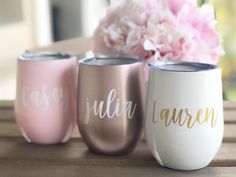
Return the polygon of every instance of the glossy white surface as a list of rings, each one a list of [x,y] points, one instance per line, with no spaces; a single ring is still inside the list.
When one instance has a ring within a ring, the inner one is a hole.
[[[194,72],[181,72],[165,71],[155,68],[150,68],[149,84],[148,89],[146,110],[145,131],[146,139],[150,150],[159,163],[163,166],[175,169],[184,170],[193,170],[202,168],[208,165],[217,153],[222,141],[223,133],[223,114],[222,95],[221,72],[218,68],[209,70]],[[178,113],[182,111],[182,116],[178,117]],[[176,113],[174,119],[172,119],[174,110]],[[210,110],[214,110],[214,117],[210,111]],[[168,125],[165,124],[166,119]],[[169,115],[167,115],[169,110]]]

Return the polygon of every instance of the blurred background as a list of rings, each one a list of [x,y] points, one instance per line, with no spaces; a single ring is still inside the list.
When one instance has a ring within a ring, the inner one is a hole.
[[[0,100],[12,100],[15,98],[16,60],[17,56],[21,55],[25,50],[37,47],[47,46],[57,41],[80,37],[89,37],[91,36],[99,21],[105,14],[105,10],[109,3],[109,0],[0,0]],[[224,97],[228,100],[236,101],[236,27],[236,20],[234,20],[236,9],[236,0],[209,0],[209,2],[213,4],[216,10],[216,14],[218,22],[218,28],[222,35],[223,40],[223,44],[226,54],[220,61],[220,65],[223,70]],[[198,0],[199,3],[203,3],[205,0]]]

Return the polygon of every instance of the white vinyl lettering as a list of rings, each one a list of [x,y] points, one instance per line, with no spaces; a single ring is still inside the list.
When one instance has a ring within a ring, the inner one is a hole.
[[[55,103],[59,103],[59,102],[63,101],[62,106],[62,108],[64,112],[67,111],[68,107],[68,102],[69,96],[68,89],[66,88],[54,88],[50,89],[45,85],[38,89],[29,89],[29,87],[23,87],[22,91],[21,92],[21,99],[23,106],[27,107],[30,106],[34,106],[37,108],[41,107],[42,108],[47,111],[49,110],[51,105]]]
[[[132,118],[134,115],[137,105],[138,104],[135,104],[131,101],[126,101],[121,103],[119,98],[117,98],[117,93],[116,89],[112,89],[108,94],[106,101],[103,101],[93,100],[92,104],[90,103],[88,97],[86,100],[86,114],[84,119],[84,123],[87,124],[89,123],[90,115],[93,114],[93,115],[102,119],[106,117],[111,119],[114,118],[122,116],[126,114],[128,118],[128,119],[132,119]],[[113,105],[115,104],[113,111],[112,109],[112,103]]]

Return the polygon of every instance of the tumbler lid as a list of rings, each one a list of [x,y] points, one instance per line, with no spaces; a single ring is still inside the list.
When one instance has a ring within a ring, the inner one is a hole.
[[[210,70],[218,68],[218,66],[216,65],[202,63],[188,62],[169,61],[168,61],[153,61],[149,63],[149,67],[154,69],[158,69],[163,71],[178,72],[196,72]]]
[[[86,64],[84,65],[101,66],[112,66],[123,65],[127,65],[139,63],[143,62],[143,60],[135,58],[123,57],[93,57],[95,58],[84,59],[79,61],[79,63]]]
[[[40,52],[36,53],[32,52],[27,52],[25,53],[18,58],[19,60],[30,61],[39,61],[44,60],[42,61],[49,60],[58,60],[69,59],[72,57],[68,54],[66,54],[57,52],[53,53],[55,52]]]

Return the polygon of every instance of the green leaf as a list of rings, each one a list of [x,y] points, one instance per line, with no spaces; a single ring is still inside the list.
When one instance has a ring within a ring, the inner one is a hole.
[[[203,4],[208,2],[208,0],[197,0],[199,6],[203,5]]]

